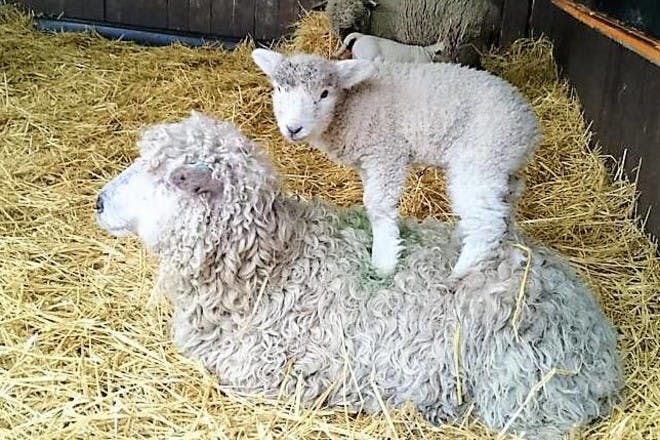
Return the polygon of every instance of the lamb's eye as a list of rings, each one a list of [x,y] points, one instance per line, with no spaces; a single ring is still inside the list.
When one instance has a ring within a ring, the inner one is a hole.
[[[320,96],[321,99],[323,99],[327,97],[328,95],[328,90],[324,90]]]

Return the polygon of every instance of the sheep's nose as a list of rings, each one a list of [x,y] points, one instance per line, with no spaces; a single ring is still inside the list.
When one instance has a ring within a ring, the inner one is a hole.
[[[291,127],[287,125],[287,130],[289,131],[290,135],[294,135],[298,133],[302,130],[303,126]]]
[[[96,212],[99,213],[99,214],[103,212],[104,207],[103,194],[100,194],[96,200],[95,207]]]

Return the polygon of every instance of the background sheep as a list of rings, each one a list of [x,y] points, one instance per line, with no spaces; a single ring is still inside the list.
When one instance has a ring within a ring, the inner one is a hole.
[[[404,222],[405,248],[401,271],[385,282],[371,277],[368,262],[368,224],[361,210],[343,210],[282,195],[267,157],[231,125],[195,114],[181,122],[152,126],[139,139],[140,157],[102,190],[97,207],[98,223],[112,234],[136,233],[160,259],[158,285],[172,301],[174,312],[172,331],[175,344],[186,354],[198,359],[236,391],[271,395],[298,390],[306,403],[328,391],[326,403],[349,405],[352,409],[381,410],[378,398],[397,407],[409,399],[433,422],[453,420],[469,410],[492,428],[540,439],[556,438],[574,426],[608,412],[620,386],[620,371],[615,346],[615,335],[587,289],[559,258],[544,248],[533,247],[524,299],[516,298],[526,270],[524,253],[513,246],[502,251],[498,268],[471,275],[452,292],[446,288],[450,260],[455,258],[447,225],[434,220]]]
[[[446,169],[449,195],[455,212],[460,217],[458,237],[463,239],[463,249],[454,269],[454,275],[458,278],[488,259],[504,239],[520,189],[516,175],[540,142],[537,121],[528,103],[514,87],[489,73],[451,64],[376,64],[362,60],[329,61],[315,55],[297,55],[287,58],[274,51],[255,49],[252,57],[274,84],[273,107],[279,128],[284,137],[293,142],[308,141],[337,161],[358,168],[364,185],[364,203],[372,223],[373,237],[372,264],[382,274],[391,274],[396,267],[398,255],[397,205],[405,182],[407,164],[430,164]]]
[[[348,35],[344,40],[342,45],[335,56],[342,59],[350,58],[357,59],[364,59],[379,62],[410,62],[427,63],[435,61],[447,61],[439,55],[445,50],[445,43],[442,42],[426,46],[407,45],[387,39],[355,32]]]
[[[342,38],[354,31],[394,40],[404,43],[424,46],[441,42],[445,43],[446,48],[441,55],[445,58],[454,62],[475,66],[479,65],[479,51],[486,49],[495,41],[496,30],[500,15],[499,6],[490,0],[380,0],[376,2],[369,0],[329,0],[326,9],[335,30]]]

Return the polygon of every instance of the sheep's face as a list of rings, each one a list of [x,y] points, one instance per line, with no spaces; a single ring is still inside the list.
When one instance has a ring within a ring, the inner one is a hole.
[[[342,39],[352,32],[363,32],[368,33],[369,29],[369,21],[371,12],[378,4],[372,0],[330,0],[326,7],[326,12],[330,18],[333,28],[339,35]]]
[[[332,121],[337,103],[343,97],[343,92],[372,77],[376,71],[375,65],[370,61],[356,60],[330,61],[314,55],[297,55],[287,58],[276,52],[263,49],[255,49],[252,55],[255,62],[268,76],[274,88],[273,95],[273,107],[279,130],[287,140],[294,142],[317,138],[327,130]]]
[[[98,197],[96,205],[97,220],[100,226],[114,236],[136,235],[142,239],[147,247],[155,247],[162,229],[171,219],[175,215],[178,203],[176,192],[164,179],[154,172],[147,157],[140,157],[115,178],[105,185]]]
[[[157,251],[164,235],[171,234],[184,219],[197,218],[195,212],[222,211],[227,206],[236,208],[247,192],[272,178],[272,174],[254,146],[231,124],[214,120],[194,112],[193,115],[178,123],[158,124],[148,127],[142,134],[138,142],[140,156],[126,169],[103,187],[96,204],[97,221],[101,227],[114,236],[137,235],[150,250]]]

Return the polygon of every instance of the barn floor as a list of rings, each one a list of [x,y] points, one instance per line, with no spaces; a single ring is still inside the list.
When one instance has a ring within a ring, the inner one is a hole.
[[[86,35],[45,35],[34,30],[31,21],[8,6],[0,6],[0,433],[2,439],[105,439],[174,438],[345,439],[418,438],[462,440],[492,438],[471,419],[452,427],[429,427],[410,408],[371,418],[317,408],[303,409],[295,402],[271,402],[223,393],[213,377],[174,351],[169,340],[167,303],[149,304],[153,263],[133,240],[111,239],[94,225],[92,209],[96,191],[133,158],[136,132],[145,123],[181,117],[194,108],[234,121],[271,151],[291,191],[345,205],[360,203],[360,183],[351,171],[337,168],[314,151],[280,142],[270,111],[268,85],[251,63],[247,45],[232,53],[209,49],[145,48]],[[522,88],[532,101],[544,127],[545,142],[528,170],[528,187],[520,208],[519,223],[531,236],[566,255],[596,291],[608,317],[617,325],[625,365],[627,401],[607,420],[599,421],[577,438],[643,440],[660,438],[660,266],[655,247],[633,222],[634,186],[621,178],[613,161],[585,148],[590,137],[575,100],[557,80],[548,42],[520,42],[508,53],[486,56],[485,65]],[[416,170],[411,176],[402,209],[409,215],[449,217],[442,181],[434,170]],[[322,14],[305,17],[288,48],[330,52],[334,43]]]

